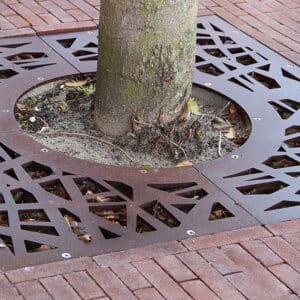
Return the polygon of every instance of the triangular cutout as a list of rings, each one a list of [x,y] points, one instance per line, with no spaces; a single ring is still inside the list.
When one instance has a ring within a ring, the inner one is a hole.
[[[262,66],[258,67],[258,69],[266,71],[269,71],[270,69],[270,64],[269,64]]]
[[[0,211],[0,226],[9,227],[9,221],[8,212],[6,211]]]
[[[300,108],[300,102],[294,100],[288,99],[284,99],[280,101],[282,102],[286,105],[295,110],[299,110]]]
[[[286,152],[286,151],[282,146],[276,151],[279,152]]]
[[[76,174],[74,174],[69,172],[63,171],[62,174],[64,176],[71,176]]]
[[[296,178],[300,176],[300,172],[290,172],[286,173],[286,174],[292,177],[295,177]]]
[[[300,81],[300,79],[296,76],[292,74],[284,69],[282,69],[282,72],[283,76],[296,81]]]
[[[287,119],[293,115],[294,113],[294,112],[288,109],[273,101],[271,101],[268,103],[272,105],[272,106],[275,110],[280,116],[283,119]]]
[[[108,230],[100,227],[99,228],[102,234],[105,239],[112,239],[120,237],[121,236]]]
[[[174,227],[178,227],[180,224],[180,222],[163,206],[161,204],[159,201],[155,200],[150,202],[145,205],[141,206],[141,208],[152,216],[160,221],[166,225],[172,228]]]
[[[10,169],[6,170],[3,172],[3,173],[9,176],[18,181],[19,180],[13,168]]]
[[[25,204],[34,203],[38,203],[37,199],[35,198],[33,194],[22,188],[17,189],[13,190],[12,189],[11,193],[13,197],[16,204]]]
[[[220,29],[220,28],[215,25],[211,23],[210,24],[214,30],[215,31],[220,32],[224,32],[224,31]]]
[[[11,237],[9,236],[0,234],[0,238],[9,250],[14,254],[14,250],[13,241]]]
[[[43,244],[31,241],[26,240],[24,241],[26,250],[28,253],[37,252],[47,251],[50,250],[58,248],[51,245]]]
[[[142,218],[139,216],[137,216],[136,231],[138,233],[151,232],[156,230],[156,229]]]
[[[106,192],[109,190],[97,182],[92,179],[88,177],[83,177],[85,178],[74,178],[74,181],[77,186],[83,195],[88,195],[101,193]]]
[[[73,221],[81,223],[81,219],[77,216],[68,210],[64,208],[59,208],[59,210],[62,215],[67,223],[69,223]]]
[[[272,179],[275,177],[268,175],[260,177],[259,177],[247,180],[247,181],[251,181],[262,180]]]
[[[282,201],[266,209],[265,210],[265,211],[269,211],[281,209],[287,208],[291,207],[300,206],[300,202],[298,201]]]
[[[92,42],[89,43],[84,46],[84,48],[97,48],[98,47],[97,44],[96,44]]]
[[[235,216],[226,208],[221,204],[221,203],[217,202],[213,204],[209,218],[209,221],[211,221],[228,218],[233,217]]]
[[[187,214],[194,208],[196,204],[173,204],[171,205],[183,212]]]
[[[54,65],[57,63],[48,63],[50,64],[45,64],[30,66],[23,66],[22,68],[26,70],[32,70],[48,66]]]
[[[133,191],[132,187],[131,187],[126,184],[122,182],[112,181],[104,181],[106,182],[128,198],[132,200],[133,200]]]
[[[27,231],[40,233],[45,234],[57,236],[59,236],[59,235],[54,227],[50,226],[43,226],[25,225],[21,225],[21,229]]]
[[[194,190],[182,193],[176,194],[179,196],[195,200],[199,200],[208,195],[208,193],[203,189],[198,189]]]
[[[233,77],[227,80],[229,80],[229,81],[238,85],[251,91],[252,92],[254,92],[252,89],[247,86],[237,79]]]
[[[16,159],[16,158],[20,157],[20,155],[6,146],[4,144],[0,143],[0,148],[2,148],[7,154],[12,159]]]
[[[6,203],[5,202],[2,194],[0,192],[0,204]]]
[[[121,226],[125,228],[127,227],[127,210],[126,205],[115,205],[113,206],[98,206],[90,207],[90,212],[104,219],[113,223]]]
[[[252,168],[248,169],[244,171],[231,175],[224,177],[225,179],[230,178],[245,176],[253,174],[263,173],[262,171],[255,168]]]
[[[162,184],[148,184],[149,187],[163,191],[171,193],[171,192],[175,192],[179,191],[183,189],[189,188],[197,185],[197,183],[193,182],[188,182],[186,183],[180,183]]]
[[[67,200],[71,200],[71,199],[68,193],[62,183],[59,179],[51,181],[48,182],[40,183],[40,186],[46,191],[59,197],[63,198]]]
[[[26,43],[14,44],[4,45],[0,45],[0,48],[15,48],[13,49],[17,48],[30,44],[30,42]]]
[[[236,69],[236,67],[228,64],[226,63],[222,63],[231,71],[232,71]]]
[[[61,44],[64,48],[70,48],[73,44],[75,42],[76,38],[72,38],[68,39],[64,39],[58,40],[56,41]]]

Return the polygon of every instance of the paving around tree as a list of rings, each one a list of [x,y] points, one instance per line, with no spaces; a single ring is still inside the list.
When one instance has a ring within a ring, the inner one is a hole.
[[[231,154],[214,161],[181,168],[160,169],[115,167],[71,158],[42,146],[22,131],[14,116],[15,104],[18,98],[34,87],[55,79],[70,75],[97,72],[99,0],[1,0],[0,5],[0,226],[0,270],[0,299],[267,299],[300,299],[300,192],[299,187],[300,161],[299,156],[300,122],[300,67],[300,2],[296,0],[237,0],[202,0],[199,5],[197,22],[196,55],[193,83],[227,97],[242,107],[248,115],[252,126],[251,134],[247,142]]]

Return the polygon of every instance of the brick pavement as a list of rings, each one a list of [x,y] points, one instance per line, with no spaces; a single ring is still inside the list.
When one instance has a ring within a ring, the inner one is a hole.
[[[200,16],[216,14],[256,39],[263,42],[268,46],[296,63],[300,64],[300,27],[299,23],[300,19],[300,0],[200,0],[198,15]],[[96,28],[98,21],[99,9],[100,0],[0,0],[0,37],[5,37],[21,35],[44,34],[56,32],[79,30]]]
[[[175,241],[88,258],[72,259],[67,261],[9,271],[0,273],[0,299],[114,299],[140,299],[144,300],[177,299],[274,299],[278,300],[289,299],[300,299],[300,219],[266,226],[247,228],[179,241]],[[300,65],[300,0],[200,0],[198,16],[216,14],[248,34]],[[99,0],[0,0],[0,37],[40,34],[74,30],[84,30],[97,28],[99,9]]]
[[[168,299],[173,300],[181,299],[186,300],[190,299],[203,300],[226,299],[230,300],[241,299],[258,299],[295,300],[300,298],[300,219],[266,226],[258,226],[193,238],[181,241],[174,241],[118,252],[101,255],[91,258],[82,258],[4,272],[0,274],[0,298],[9,300],[18,299],[100,299],[127,300],[131,299],[152,300]]]

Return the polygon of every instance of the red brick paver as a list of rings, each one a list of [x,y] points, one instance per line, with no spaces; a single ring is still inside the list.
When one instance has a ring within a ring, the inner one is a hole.
[[[30,299],[101,299],[126,300],[137,299],[141,300],[184,299],[204,300],[225,299],[233,300],[242,299],[256,299],[293,300],[300,299],[300,272],[298,264],[298,260],[300,253],[297,248],[300,231],[300,219],[293,221],[258,227],[254,227],[215,234],[203,237],[196,237],[182,241],[167,242],[144,247],[87,258],[73,259],[66,261],[8,271],[0,274],[0,299]]]
[[[174,241],[118,252],[101,255],[91,258],[83,258],[8,271],[0,273],[0,300],[27,299],[67,299],[124,300],[137,299],[141,300],[182,299],[206,300],[211,299],[254,299],[295,300],[300,299],[300,219],[266,226],[258,226],[193,238],[182,241]],[[200,0],[198,16],[216,14],[243,31],[300,65],[300,0]],[[100,0],[0,0],[0,38],[7,37],[93,29],[97,27],[100,4]]]
[[[216,14],[254,38],[261,41],[271,48],[285,56],[296,63],[300,65],[300,48],[299,44],[300,38],[300,0],[199,0],[198,16],[202,16]],[[46,34],[58,32],[95,29],[97,27],[100,10],[100,0],[0,0],[0,38],[4,37],[34,34]]]

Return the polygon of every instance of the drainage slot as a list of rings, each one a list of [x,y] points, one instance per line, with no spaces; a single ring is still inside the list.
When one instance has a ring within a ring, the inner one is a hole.
[[[180,224],[180,222],[166,209],[162,206],[160,202],[156,200],[157,201],[153,201],[141,207],[143,209],[152,216],[162,222],[166,225],[172,228],[173,227],[178,227]]]

